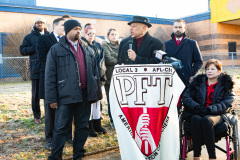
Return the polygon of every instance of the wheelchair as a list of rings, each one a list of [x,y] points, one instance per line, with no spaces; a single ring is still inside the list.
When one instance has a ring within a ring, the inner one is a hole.
[[[240,139],[238,124],[238,118],[235,112],[231,107],[229,113],[226,113],[231,115],[226,116],[222,116],[223,120],[223,122],[214,127],[215,135],[215,143],[219,141],[223,138],[227,139],[226,140],[226,147],[225,149],[220,147],[215,144],[215,146],[215,148],[227,154],[227,160],[240,160],[240,154],[239,156],[240,148],[240,144],[239,137]],[[179,158],[180,160],[184,160],[187,158],[187,154],[191,151],[193,151],[193,145],[191,135],[191,127],[190,121],[189,119],[183,120],[182,119],[182,112],[183,114],[182,110],[179,115],[180,135],[180,154]],[[204,144],[202,141],[202,145]],[[232,117],[230,118],[227,117]]]

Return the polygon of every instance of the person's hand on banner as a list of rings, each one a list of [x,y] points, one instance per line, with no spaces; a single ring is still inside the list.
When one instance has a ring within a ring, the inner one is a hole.
[[[154,141],[154,139],[152,135],[150,130],[148,129],[150,128],[143,127],[140,132],[140,136],[142,140],[142,141],[146,141],[150,144],[151,148],[152,151],[156,149],[156,145]]]
[[[140,132],[140,136],[143,142],[145,140],[149,141],[151,137],[153,139],[151,136],[148,136],[152,134],[151,133],[149,129],[145,127],[141,128]]]
[[[141,114],[138,120],[138,122],[136,128],[137,133],[140,137],[140,132],[143,127],[145,127],[149,126],[150,121],[149,114]]]

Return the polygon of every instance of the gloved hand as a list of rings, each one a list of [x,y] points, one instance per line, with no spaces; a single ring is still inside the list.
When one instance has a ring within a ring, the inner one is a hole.
[[[201,116],[202,117],[206,115],[207,113],[207,109],[205,107],[201,106],[198,106],[194,108],[194,114],[197,115]]]

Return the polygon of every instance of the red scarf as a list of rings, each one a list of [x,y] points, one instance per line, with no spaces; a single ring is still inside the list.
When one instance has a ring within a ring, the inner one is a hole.
[[[136,39],[137,43],[137,52],[139,48],[142,41],[144,37],[143,35],[143,37]]]

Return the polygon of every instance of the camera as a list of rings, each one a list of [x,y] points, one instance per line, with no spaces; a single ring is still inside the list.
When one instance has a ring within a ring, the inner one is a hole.
[[[161,63],[164,64],[171,64],[175,70],[180,69],[183,67],[181,60],[179,60],[173,57],[168,57],[166,53],[166,52],[160,50],[156,50],[154,51],[155,57],[157,57],[160,61],[161,59]]]

